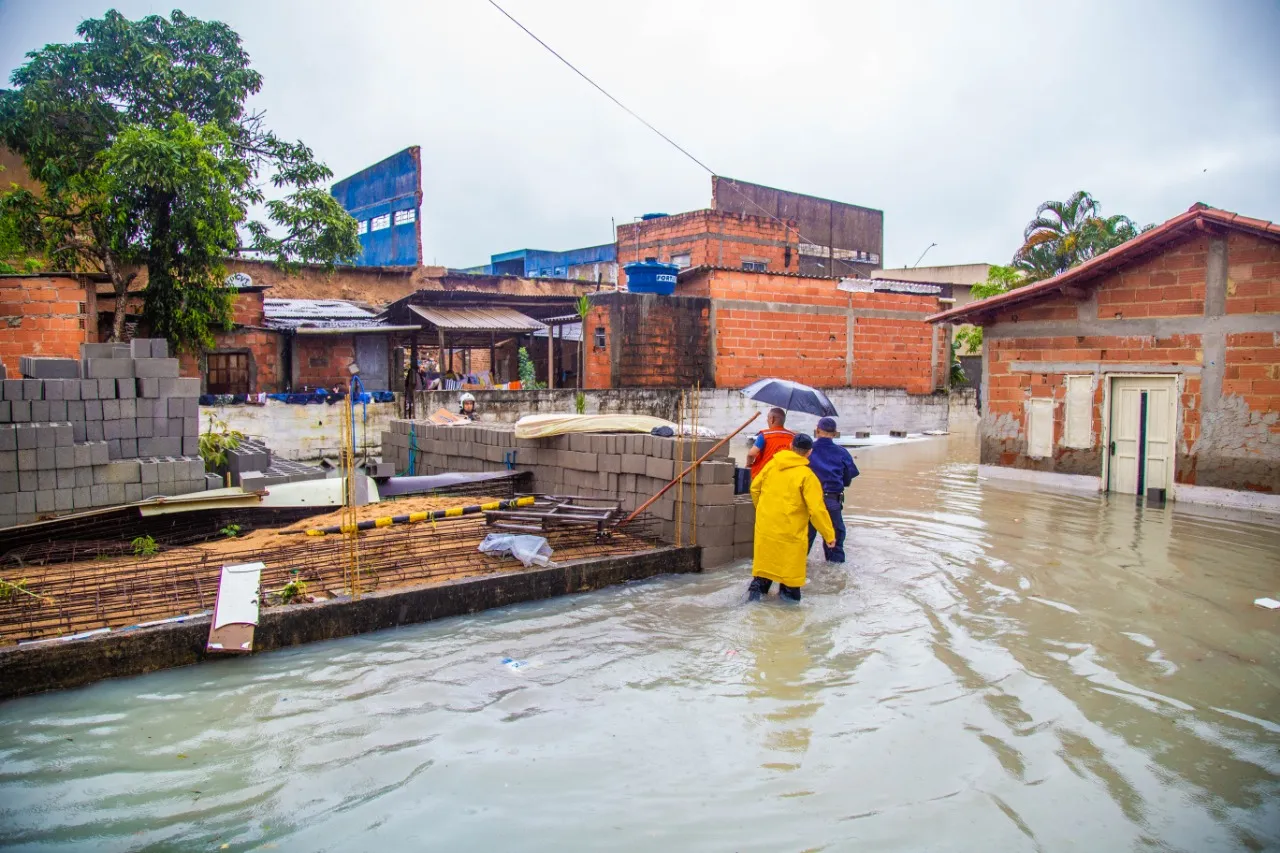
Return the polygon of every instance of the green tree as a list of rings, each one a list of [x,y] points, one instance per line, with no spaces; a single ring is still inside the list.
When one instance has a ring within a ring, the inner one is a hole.
[[[1030,282],[1019,269],[1013,266],[990,265],[987,281],[975,283],[970,290],[973,300],[983,299],[1007,292]],[[972,354],[980,351],[983,341],[983,328],[967,325],[959,328],[954,335],[953,341],[955,348],[953,354],[953,363],[961,352]]]
[[[1024,229],[1024,242],[1014,257],[1012,265],[1022,273],[1026,283],[1051,278],[1142,233],[1128,216],[1101,217],[1099,204],[1088,192],[1078,191],[1065,201],[1046,201],[1038,207],[1036,216]]]
[[[302,262],[334,263],[359,253],[355,222],[320,185],[333,175],[301,142],[286,142],[265,128],[263,113],[246,112],[245,99],[261,90],[262,78],[251,66],[237,34],[225,24],[198,20],[180,12],[130,21],[113,10],[76,28],[82,42],[49,45],[31,53],[10,78],[14,88],[0,91],[0,140],[21,156],[43,192],[14,189],[0,196],[0,216],[25,250],[44,256],[49,265],[106,272],[117,296],[112,338],[123,337],[128,287],[145,264],[147,276],[143,313],[154,332],[185,348],[209,346],[214,329],[230,327],[230,291],[225,285],[224,258],[247,251],[266,255],[286,267]],[[249,220],[249,209],[262,204],[271,223]],[[264,190],[268,182],[282,195],[267,201]]]

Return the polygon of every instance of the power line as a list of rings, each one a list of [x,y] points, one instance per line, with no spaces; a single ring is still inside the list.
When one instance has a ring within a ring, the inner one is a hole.
[[[590,85],[713,177],[722,177],[679,144],[611,94],[530,30],[502,7],[494,0],[487,0],[491,5],[545,49]],[[783,226],[788,230],[795,230],[801,242],[819,246],[799,231],[761,205],[738,187],[733,179],[725,179],[729,186],[750,204],[761,211],[765,216]],[[860,270],[852,269],[854,275],[864,275]],[[825,247],[834,255],[834,246]]]

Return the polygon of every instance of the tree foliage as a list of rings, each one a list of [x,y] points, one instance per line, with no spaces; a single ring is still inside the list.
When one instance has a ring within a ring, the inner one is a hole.
[[[1014,266],[990,265],[987,281],[975,283],[970,290],[973,300],[982,299],[1001,294],[1027,283],[1022,272]],[[980,351],[983,343],[983,331],[981,327],[965,325],[957,330],[954,337],[955,354],[973,354]]]
[[[1101,217],[1099,204],[1088,192],[1078,191],[1065,201],[1047,201],[1040,205],[1034,219],[1025,227],[1023,244],[1015,255],[1012,265],[1024,275],[1023,284],[1052,277],[1130,240],[1141,232],[1129,217],[1122,215]]]
[[[333,174],[300,142],[285,141],[265,128],[263,114],[246,111],[246,99],[261,90],[262,76],[252,69],[237,34],[225,24],[198,20],[179,12],[132,21],[111,10],[101,19],[85,20],[77,29],[81,42],[49,45],[31,53],[10,78],[14,88],[0,91],[0,140],[18,154],[44,189],[38,193],[17,189],[0,195],[0,238],[8,227],[24,250],[43,255],[51,266],[108,273],[116,295],[113,338],[123,335],[128,287],[144,264],[148,275],[143,314],[152,329],[179,347],[209,346],[213,330],[230,326],[230,298],[223,260],[242,251],[263,253],[285,266],[305,261],[331,264],[359,253],[356,223],[321,186]],[[272,225],[247,219],[253,206],[262,204]],[[264,193],[268,183],[283,195],[268,201]]]

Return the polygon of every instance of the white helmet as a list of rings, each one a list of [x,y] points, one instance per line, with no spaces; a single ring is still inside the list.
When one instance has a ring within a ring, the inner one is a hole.
[[[468,402],[475,402],[475,398],[474,395],[468,392],[464,392],[460,397],[460,403],[464,404]]]

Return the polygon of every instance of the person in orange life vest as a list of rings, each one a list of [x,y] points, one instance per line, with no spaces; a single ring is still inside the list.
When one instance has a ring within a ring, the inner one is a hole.
[[[786,412],[780,408],[771,408],[767,416],[767,428],[758,434],[747,455],[747,461],[753,479],[759,476],[764,467],[779,450],[789,448],[795,434],[785,428]]]

